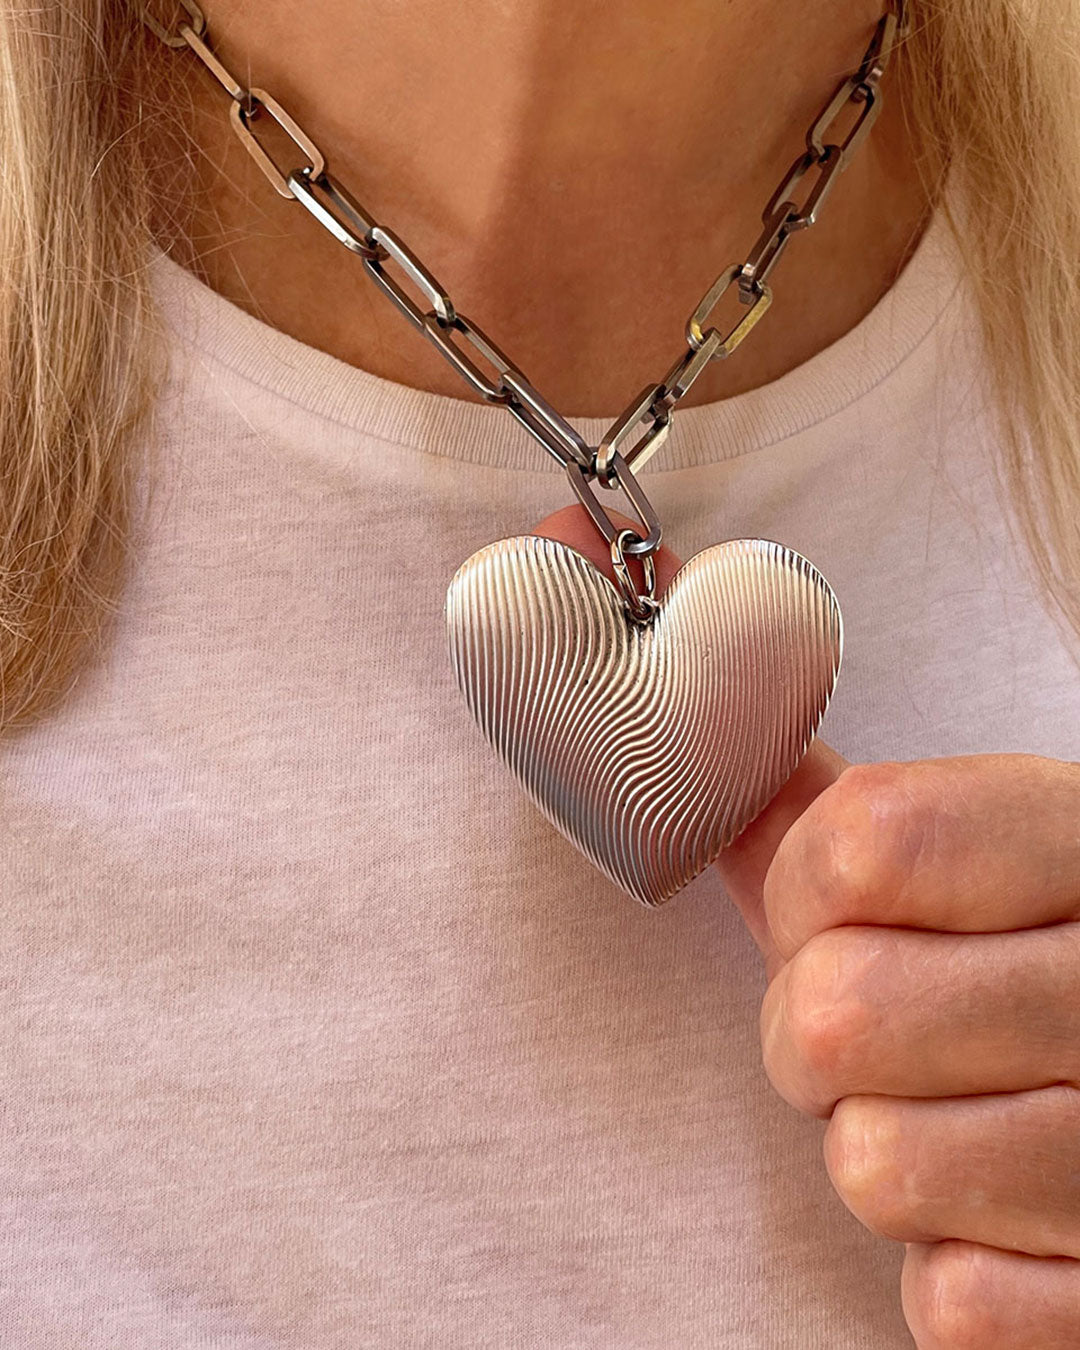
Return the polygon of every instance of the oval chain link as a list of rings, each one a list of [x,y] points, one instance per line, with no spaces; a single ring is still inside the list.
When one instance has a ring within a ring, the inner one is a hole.
[[[563,466],[574,491],[617,558],[636,556],[650,563],[661,542],[660,520],[632,471],[643,466],[666,440],[675,408],[710,362],[730,357],[768,310],[773,295],[767,281],[793,233],[812,226],[829,191],[874,124],[883,104],[879,86],[896,42],[906,35],[905,0],[889,0],[858,69],[839,83],[806,134],[806,148],[790,167],[761,214],[762,229],[746,260],[724,268],[686,321],[686,349],[659,383],[647,385],[608,429],[593,451],[571,424],[549,404],[481,329],[457,309],[447,291],[400,238],[380,223],[331,176],[318,145],[265,89],[244,87],[210,49],[205,14],[195,0],[173,0],[185,14],[166,27],[144,5],[141,16],[148,29],[170,49],[188,47],[230,99],[229,117],[234,131],[263,174],[282,197],[299,202],[341,244],[360,257],[366,273],[386,293],[417,332],[424,336],[485,401],[506,407],[534,439]],[[591,489],[593,479],[608,488],[621,487],[645,530],[642,534],[616,526]],[[264,115],[273,119],[304,161],[285,169],[274,160],[258,136],[258,124]],[[732,285],[747,312],[725,332],[705,324]],[[858,110],[853,124],[839,141],[828,138],[836,122],[853,104]],[[392,262],[431,308],[423,309],[386,268]],[[487,376],[453,337],[461,334],[494,370]],[[793,195],[811,173],[815,175],[799,204]],[[628,574],[623,560],[620,585],[626,596]],[[635,613],[652,612],[646,595]]]

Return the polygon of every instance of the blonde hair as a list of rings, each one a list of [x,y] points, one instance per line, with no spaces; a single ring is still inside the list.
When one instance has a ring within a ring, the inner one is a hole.
[[[0,708],[0,727],[36,720],[62,697],[98,645],[124,582],[133,503],[135,443],[148,424],[164,368],[164,347],[147,336],[156,331],[145,247],[155,228],[147,131],[176,125],[167,90],[145,78],[147,35],[132,0],[41,0],[32,7],[0,9]],[[909,0],[912,27],[889,79],[904,101],[930,195],[948,167],[950,184],[964,206],[965,229],[946,212],[966,263],[981,319],[1000,415],[1000,465],[1046,596],[1057,613],[1080,633],[1080,0]]]

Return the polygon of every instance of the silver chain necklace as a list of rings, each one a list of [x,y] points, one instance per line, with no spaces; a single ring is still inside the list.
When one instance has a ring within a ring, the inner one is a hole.
[[[301,203],[332,236],[358,256],[366,273],[486,402],[503,405],[557,462],[610,551],[617,587],[570,547],[536,535],[502,540],[473,554],[451,581],[446,608],[451,655],[458,681],[479,727],[547,817],[618,885],[647,904],[660,904],[700,873],[763,808],[795,768],[819,727],[839,673],[843,635],[839,606],[826,580],[804,557],[768,540],[734,540],[705,549],[682,567],[661,599],[656,597],[654,557],[662,541],[661,521],[634,473],[662,446],[678,404],[710,361],[729,358],[764,316],[773,298],[768,279],[792,235],[813,225],[831,188],[873,126],[882,105],[880,84],[895,45],[906,33],[905,0],[889,0],[858,68],[839,83],[806,133],[805,144],[761,212],[762,229],[746,260],[723,268],[686,323],[686,347],[660,382],[647,384],[592,448],[482,330],[456,307],[446,289],[403,241],[375,219],[330,173],[322,150],[269,92],[240,83],[212,51],[204,12],[194,0],[178,0],[188,17],[167,27],[144,8],[143,22],[169,48],[190,49],[228,97],[232,129],[280,196]],[[641,528],[617,526],[594,493],[593,484],[622,490]],[[297,167],[276,163],[257,133],[269,116],[297,150]],[[724,332],[707,323],[731,286],[747,312]],[[630,557],[643,563],[644,591],[630,577]],[[401,283],[410,283],[430,308],[422,308]],[[834,128],[846,116],[851,123],[836,140]],[[485,374],[472,352],[492,368]]]

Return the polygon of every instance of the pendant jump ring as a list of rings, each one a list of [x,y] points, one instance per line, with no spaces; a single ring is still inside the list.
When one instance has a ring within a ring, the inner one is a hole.
[[[621,593],[631,616],[637,622],[649,622],[660,605],[655,596],[656,574],[653,554],[646,554],[640,557],[645,577],[645,593],[639,593],[631,576],[626,559],[626,545],[632,542],[641,542],[641,538],[632,529],[624,528],[617,532],[610,545],[612,564]]]

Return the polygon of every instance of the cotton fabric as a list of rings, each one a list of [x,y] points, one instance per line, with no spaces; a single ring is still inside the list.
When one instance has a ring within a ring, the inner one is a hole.
[[[446,656],[441,604],[454,568],[481,545],[528,529],[571,498],[557,467],[503,410],[386,382],[268,327],[156,252],[153,275],[169,331],[171,368],[143,454],[141,517],[131,575],[107,644],[54,715],[0,740],[0,884],[6,920],[0,951],[0,1344],[19,1350],[327,1350],[406,1347],[592,1350],[891,1350],[912,1345],[899,1308],[902,1248],[865,1231],[831,1190],[820,1155],[824,1124],[798,1115],[772,1092],[761,1067],[756,1014],[766,984],[759,956],[712,868],[658,913],[620,895],[523,797],[468,718]],[[775,383],[682,412],[643,479],[681,556],[733,535],[771,537],[806,553],[832,582],[845,614],[845,658],[822,738],[855,761],[1017,750],[1080,759],[1080,676],[1065,636],[1040,601],[994,473],[995,433],[974,312],[942,217],[935,217],[893,288],[853,331]],[[593,444],[618,410],[576,423]]]

